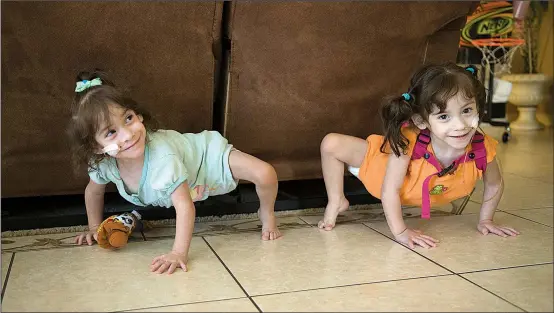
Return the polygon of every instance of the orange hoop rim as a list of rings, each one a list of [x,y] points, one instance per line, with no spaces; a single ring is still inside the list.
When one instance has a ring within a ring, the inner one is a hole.
[[[515,38],[486,38],[482,39],[477,39],[471,40],[471,43],[475,46],[481,46],[479,47],[488,46],[497,46],[512,47],[522,45],[525,43],[525,39]]]

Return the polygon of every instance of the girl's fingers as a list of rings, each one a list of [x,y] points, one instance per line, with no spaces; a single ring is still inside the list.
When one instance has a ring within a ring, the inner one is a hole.
[[[432,240],[424,238],[420,239],[431,247],[436,247],[436,243]]]
[[[440,241],[438,240],[426,235],[421,235],[419,236],[429,241],[437,243],[438,242]]]
[[[419,245],[425,248],[430,248],[430,247],[425,241],[420,238],[414,238],[414,242],[415,242]]]
[[[187,271],[187,267],[186,264],[182,261],[180,261],[181,268],[186,272]]]
[[[171,265],[169,267],[168,274],[172,274],[174,272],[178,265],[177,264],[179,263],[171,263]]]
[[[92,236],[89,232],[86,236],[86,240],[89,246],[92,245]]]
[[[507,235],[498,228],[496,227],[490,227],[493,229],[489,229],[489,231],[499,236],[503,237],[507,237]]]
[[[152,262],[151,265],[153,265],[163,257],[159,256],[157,257],[155,257]]]
[[[154,272],[158,270],[161,266],[163,263],[161,262],[157,262],[151,266],[151,271]]]
[[[521,234],[516,230],[510,227],[502,227],[506,230],[510,231],[512,234],[512,236]]]
[[[512,230],[506,227],[501,227],[500,229],[506,234],[510,236],[516,236],[517,234]]]
[[[169,268],[170,264],[168,263],[162,263],[162,264],[156,272],[159,274],[162,274],[163,273]]]

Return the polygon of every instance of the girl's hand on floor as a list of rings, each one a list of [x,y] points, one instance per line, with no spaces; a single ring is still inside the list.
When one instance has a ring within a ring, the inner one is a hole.
[[[399,242],[403,244],[408,246],[409,248],[414,249],[416,245],[426,248],[436,247],[436,243],[439,241],[429,236],[425,235],[419,230],[414,230],[407,228],[401,233],[395,236],[395,239]]]
[[[490,233],[495,234],[502,237],[515,236],[519,235],[521,233],[510,227],[502,226],[495,225],[491,220],[484,220],[479,222],[477,226],[478,231],[484,235],[486,235]]]
[[[151,271],[160,274],[164,273],[166,271],[171,274],[179,267],[183,269],[183,271],[187,272],[186,261],[187,263],[187,258],[186,254],[179,254],[174,252],[170,252],[170,253],[159,256],[154,259],[151,264]]]
[[[98,236],[97,232],[93,230],[89,230],[89,231],[83,233],[76,236],[74,241],[77,245],[81,245],[87,243],[89,246],[93,244],[93,238],[95,242],[96,240],[97,242],[97,236]]]

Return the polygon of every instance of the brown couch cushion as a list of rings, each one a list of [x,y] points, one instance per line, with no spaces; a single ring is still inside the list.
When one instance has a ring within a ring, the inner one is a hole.
[[[400,94],[407,88],[409,78],[413,71],[425,62],[455,60],[458,46],[459,31],[471,6],[471,2],[376,2],[369,1],[325,3],[295,2],[266,3],[234,2],[231,26],[232,47],[230,69],[230,85],[225,130],[225,134],[236,147],[271,163],[276,167],[280,180],[316,178],[321,176],[319,145],[326,133],[337,132],[362,137],[381,131],[381,123],[377,113],[382,97],[387,94]]]
[[[76,74],[81,69],[100,67],[112,73],[115,82],[131,91],[131,95],[154,114],[165,128],[194,132],[212,128],[212,107],[214,84],[214,58],[212,52],[219,44],[222,3],[218,2],[1,2],[2,7],[2,97],[2,197],[83,193],[87,180],[86,172],[75,178],[70,167],[69,147],[65,135]]]

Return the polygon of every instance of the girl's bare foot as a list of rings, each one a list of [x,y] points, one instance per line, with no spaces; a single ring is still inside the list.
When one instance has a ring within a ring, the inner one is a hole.
[[[342,198],[338,204],[332,203],[330,201],[326,207],[323,220],[319,221],[318,228],[328,231],[333,229],[335,225],[338,214],[347,210],[349,206],[349,202],[346,198]]]
[[[262,223],[262,240],[275,240],[283,236],[277,226],[277,222],[273,210],[258,209],[258,215]]]

